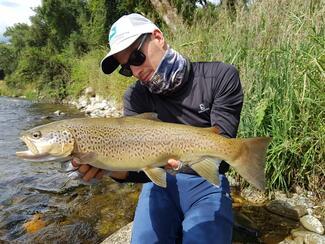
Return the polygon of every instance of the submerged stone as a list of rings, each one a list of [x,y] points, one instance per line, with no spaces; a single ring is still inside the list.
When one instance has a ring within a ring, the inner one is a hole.
[[[111,235],[100,244],[119,244],[130,243],[131,239],[131,232],[132,230],[133,222],[130,222],[130,223],[120,229]]]
[[[46,226],[46,222],[42,219],[42,215],[40,214],[35,214],[32,218],[32,219],[25,223],[23,226],[26,230],[27,233],[33,233],[38,231]]]
[[[290,219],[298,221],[299,219],[299,214],[297,211],[293,206],[286,202],[281,200],[275,200],[273,201],[272,201],[266,205],[266,209],[271,212],[278,215],[283,216]]]

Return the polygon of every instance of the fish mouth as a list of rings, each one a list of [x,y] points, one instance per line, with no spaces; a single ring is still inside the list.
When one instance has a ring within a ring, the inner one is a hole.
[[[16,156],[22,159],[33,162],[56,161],[59,160],[68,160],[72,157],[66,156],[60,156],[51,154],[47,152],[43,153],[40,153],[40,152],[31,140],[26,136],[19,137],[26,145],[28,149],[29,150],[24,151],[20,151],[16,152]]]
[[[16,152],[16,156],[23,159],[31,161],[42,161],[48,157],[50,155],[48,154],[34,154],[32,151],[28,150],[26,151],[22,151]]]
[[[19,138],[26,144],[26,145],[29,150],[25,152],[29,152],[35,155],[39,154],[39,151],[35,145],[30,140],[27,136],[23,136]]]
[[[16,156],[23,159],[31,161],[40,161],[43,159],[48,157],[49,156],[46,152],[46,154],[40,154],[38,149],[37,148],[27,137],[28,136],[23,136],[19,138],[26,144],[26,145],[28,149],[29,150],[16,152]]]

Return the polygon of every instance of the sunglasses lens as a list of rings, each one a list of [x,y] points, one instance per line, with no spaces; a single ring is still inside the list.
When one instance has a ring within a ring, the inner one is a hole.
[[[146,58],[146,57],[140,50],[136,50],[132,52],[129,58],[129,65],[138,66],[142,65],[144,62]]]
[[[145,62],[146,56],[140,50],[141,47],[146,37],[147,36],[144,36],[138,48],[131,53],[130,55],[127,63],[122,65],[121,63],[121,68],[119,71],[120,74],[125,76],[130,77],[133,75],[130,65],[135,66],[140,66]]]
[[[120,65],[122,66],[120,70],[119,71],[120,74],[127,77],[131,77],[133,74],[129,66],[130,65]]]

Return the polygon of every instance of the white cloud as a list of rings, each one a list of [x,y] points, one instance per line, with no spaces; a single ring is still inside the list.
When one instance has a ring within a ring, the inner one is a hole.
[[[29,17],[35,14],[35,12],[31,9],[41,5],[41,0],[0,0],[0,14],[1,18],[0,27],[0,37],[6,29],[7,27],[12,26],[16,23],[26,23],[30,24],[30,22]]]

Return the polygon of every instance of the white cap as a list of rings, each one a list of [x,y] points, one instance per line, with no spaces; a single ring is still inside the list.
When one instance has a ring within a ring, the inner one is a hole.
[[[105,74],[109,74],[113,72],[117,68],[119,64],[113,55],[127,48],[139,38],[143,34],[147,33],[151,33],[155,30],[159,28],[148,19],[139,14],[134,13],[127,15],[125,15],[118,19],[112,26],[110,30],[108,38],[110,47],[111,49],[107,55],[103,59],[101,62],[101,66],[102,70]]]

